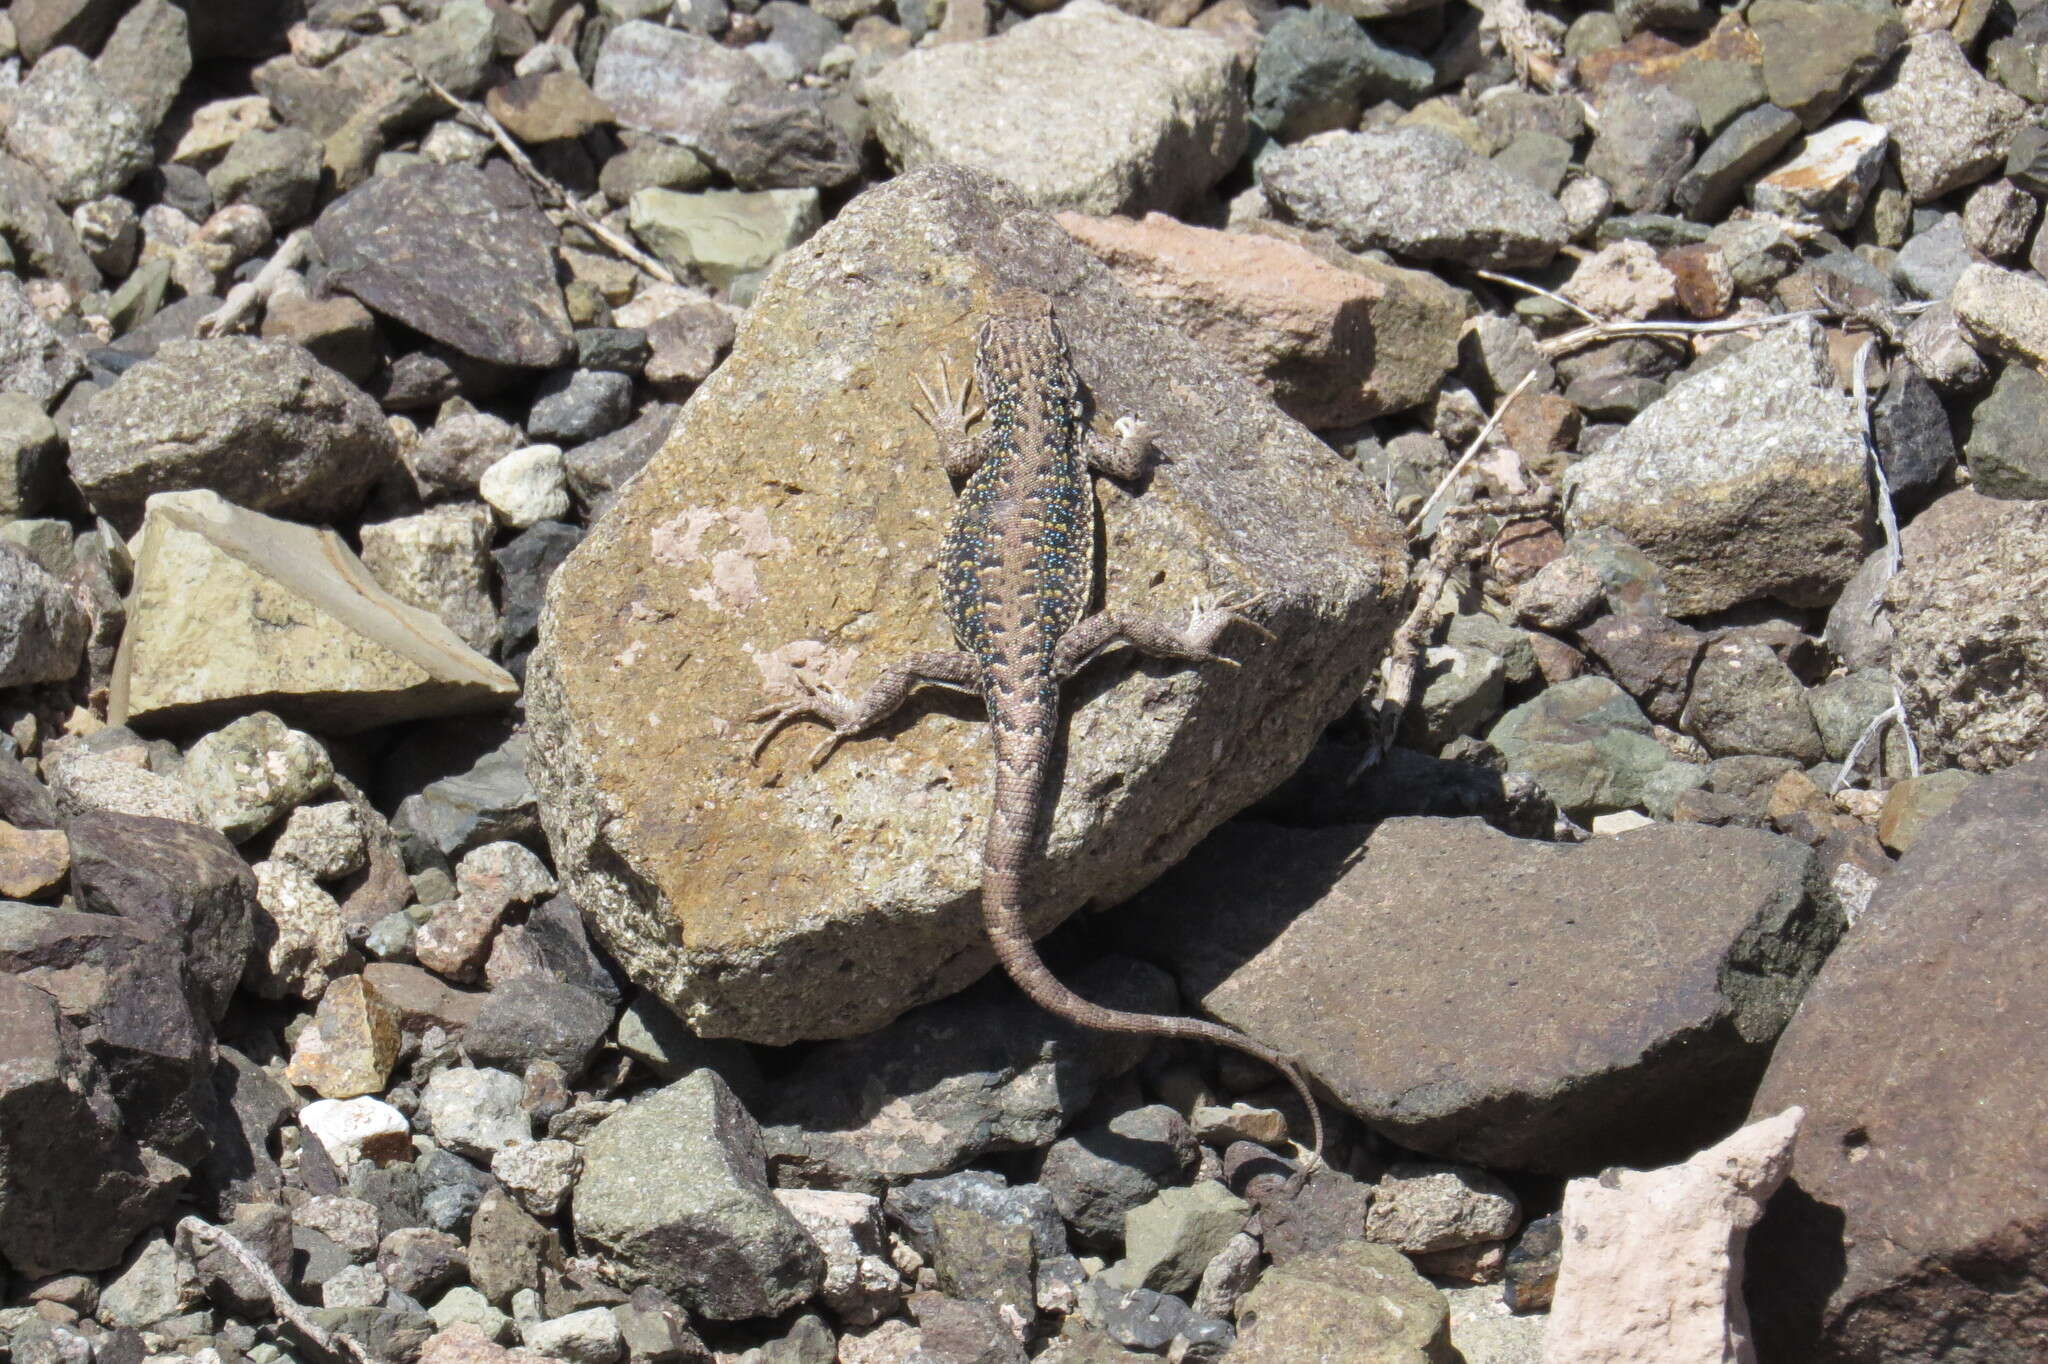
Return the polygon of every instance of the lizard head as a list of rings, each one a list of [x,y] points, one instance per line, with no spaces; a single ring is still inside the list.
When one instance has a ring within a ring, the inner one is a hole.
[[[983,395],[996,395],[1018,376],[1034,376],[1039,385],[1053,388],[1072,381],[1066,341],[1053,315],[1051,300],[1045,294],[1028,290],[1007,290],[991,295],[983,306],[984,320],[977,339],[976,376]]]

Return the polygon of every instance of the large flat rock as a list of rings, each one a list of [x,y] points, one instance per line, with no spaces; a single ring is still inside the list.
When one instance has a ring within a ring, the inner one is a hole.
[[[146,506],[125,630],[116,659],[109,703],[111,722],[177,726],[206,724],[264,708],[323,732],[347,732],[406,720],[500,708],[519,692],[512,676],[462,643],[438,618],[387,594],[334,532],[270,518],[236,507],[210,491],[152,495]]]
[[[977,910],[990,763],[978,702],[921,696],[881,733],[846,745],[816,774],[803,765],[817,728],[794,726],[753,766],[745,715],[793,687],[792,663],[849,691],[866,686],[890,660],[951,644],[938,605],[936,558],[953,493],[909,401],[942,356],[957,377],[968,368],[984,299],[999,289],[1030,286],[1050,293],[1101,419],[1142,417],[1172,460],[1137,489],[1099,480],[1109,603],[1181,619],[1192,602],[1240,589],[1262,593],[1256,613],[1278,639],[1232,634],[1225,647],[1245,665],[1190,670],[1111,660],[1072,687],[1064,775],[1032,918],[1044,931],[1090,898],[1113,904],[1153,879],[1219,822],[1278,784],[1364,684],[1383,647],[1406,562],[1401,538],[1358,475],[1198,344],[1155,320],[1051,220],[969,172],[931,167],[869,192],[769,275],[728,359],[685,407],[668,441],[555,575],[528,679],[535,787],[560,874],[620,962],[702,1033],[771,1043],[859,1034],[966,984],[991,965]]]
[[[1763,1359],[1994,1364],[2041,1358],[2048,1307],[2048,976],[2048,755],[2038,757],[1973,784],[1923,832],[1822,970],[1780,1042],[1753,1108],[1760,1115],[1797,1103],[1807,1111],[1794,1153],[1792,1175],[1751,1237],[1748,1296]]]
[[[1211,1015],[1293,1056],[1343,1106],[1406,1147],[1452,1160],[1549,1173],[1588,1173],[1609,1164],[1656,1165],[1684,1156],[1739,1121],[1776,1038],[1842,924],[1807,847],[1772,833],[1697,825],[1658,825],[1577,846],[1509,838],[1476,819],[1409,818],[1366,829],[1289,830],[1243,822],[1225,827],[1118,917],[1117,935],[1133,953],[1163,962]]]

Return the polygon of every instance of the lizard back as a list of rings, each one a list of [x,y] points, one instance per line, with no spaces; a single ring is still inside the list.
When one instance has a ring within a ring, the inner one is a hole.
[[[1013,732],[1051,730],[1058,702],[1053,656],[1059,640],[1079,619],[1091,595],[1094,545],[1093,487],[1084,452],[1086,404],[1065,343],[1043,295],[1002,295],[992,302],[978,337],[974,374],[987,413],[977,436],[985,459],[961,490],[942,550],[941,596],[957,642],[978,661],[980,680],[995,727]]]

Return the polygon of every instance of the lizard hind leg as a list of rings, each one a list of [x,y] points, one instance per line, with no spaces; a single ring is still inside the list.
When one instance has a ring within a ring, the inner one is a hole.
[[[923,682],[968,691],[977,691],[977,662],[971,654],[955,651],[930,651],[909,656],[884,670],[867,691],[851,699],[798,677],[807,694],[762,707],[747,717],[749,723],[766,725],[751,751],[750,760],[757,761],[781,728],[800,719],[818,720],[831,729],[806,760],[812,769],[819,768],[842,741],[871,729],[899,710],[915,687]]]
[[[1108,609],[1082,619],[1060,639],[1055,651],[1054,668],[1063,681],[1102,655],[1119,647],[1131,647],[1148,656],[1192,663],[1219,662],[1236,667],[1238,661],[1216,652],[1215,646],[1231,623],[1242,624],[1270,642],[1272,633],[1246,613],[1261,600],[1255,595],[1233,597],[1213,607],[1197,606],[1187,627],[1178,627],[1156,618]]]

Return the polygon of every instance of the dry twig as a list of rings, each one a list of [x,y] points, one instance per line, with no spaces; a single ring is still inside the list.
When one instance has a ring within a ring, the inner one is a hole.
[[[1444,476],[1409,523],[1408,530],[1411,535],[1418,532],[1439,499],[1467,469],[1510,405],[1528,386],[1536,376],[1537,371],[1531,370],[1503,397],[1485,423],[1453,466]]]
[[[573,221],[621,257],[663,283],[674,285],[679,282],[671,270],[587,211],[568,191],[540,171],[499,121],[486,110],[459,97],[415,64],[412,70],[431,91],[455,110],[459,119],[491,137],[515,167],[555,207],[566,213]]]
[[[316,1348],[331,1356],[346,1358],[356,1364],[383,1364],[367,1348],[344,1332],[330,1332],[313,1321],[265,1262],[245,1243],[225,1229],[208,1223],[196,1216],[188,1215],[179,1221],[175,1230],[195,1242],[204,1242],[218,1246],[261,1284],[278,1317]]]
[[[251,319],[259,304],[266,305],[287,274],[296,269],[305,258],[310,237],[309,231],[302,228],[291,233],[253,279],[236,284],[218,307],[201,318],[196,325],[196,336],[210,338],[238,330]]]

